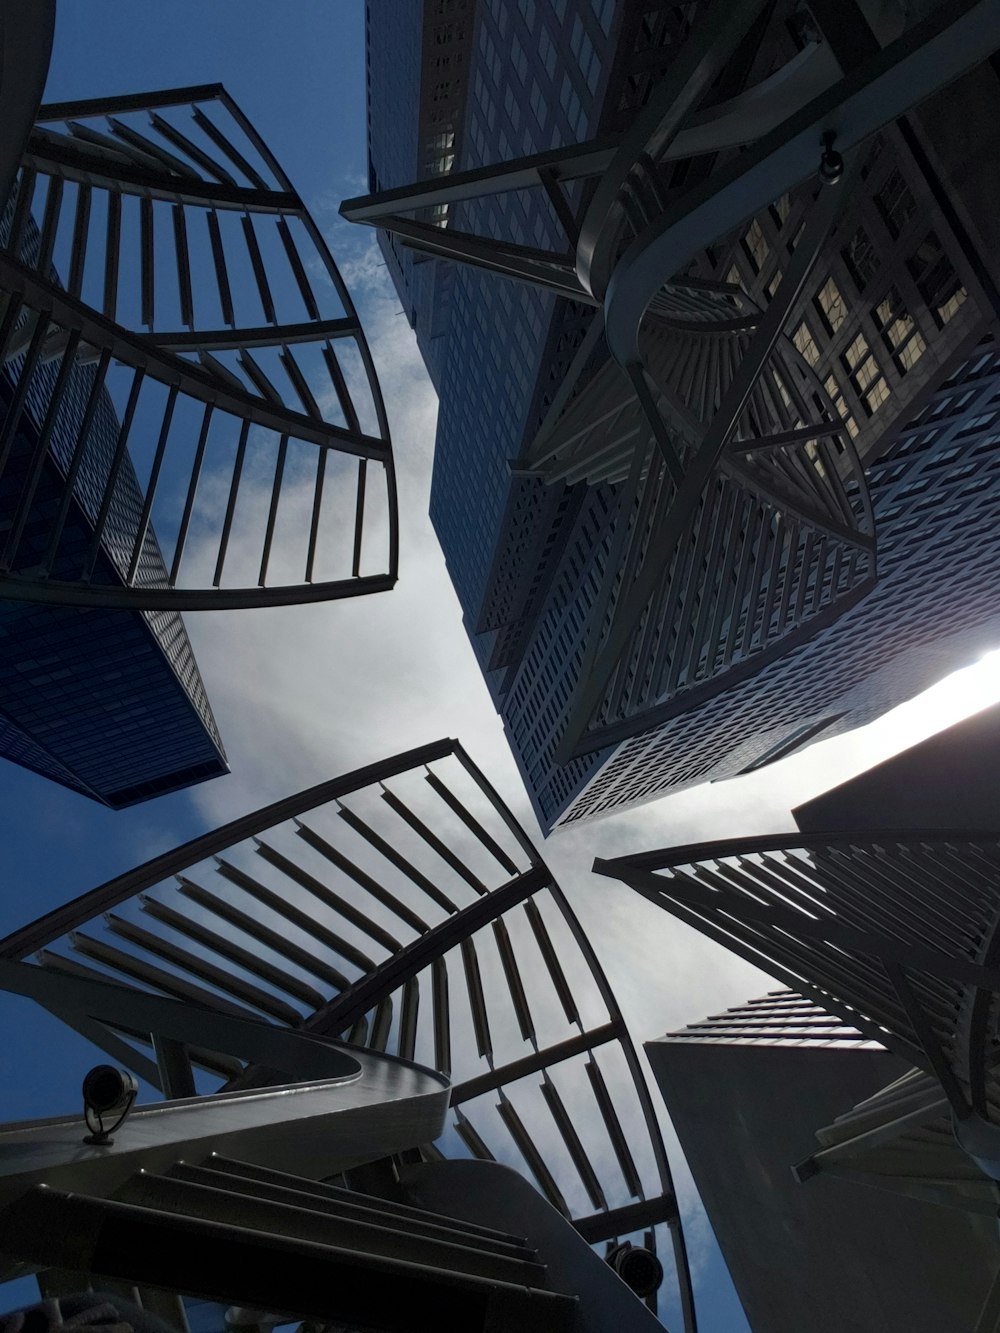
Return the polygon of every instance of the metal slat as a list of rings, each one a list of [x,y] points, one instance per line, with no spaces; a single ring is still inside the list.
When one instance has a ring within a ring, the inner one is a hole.
[[[392,792],[383,788],[381,797],[423,840],[443,860],[471,887],[480,895],[485,895],[488,891],[486,885],[428,828],[426,824]]]
[[[493,922],[493,929],[506,981],[509,995],[513,1004],[522,1038],[527,1041],[536,1041],[536,1035],[527,997],[508,932],[502,918]]]
[[[637,1198],[642,1197],[642,1188],[639,1174],[626,1137],[603,1075],[596,1061],[589,1059],[586,1064],[587,1074],[605,1127],[611,1140],[625,1182],[631,1196]]]
[[[433,771],[428,770],[424,777],[431,787],[508,873],[513,876],[521,872],[518,866],[476,818]]]
[[[79,298],[81,294],[85,266],[92,197],[91,186],[82,183],[77,186],[77,199],[71,248],[71,258],[68,282],[68,290],[72,296]]]
[[[344,855],[308,825],[296,818],[294,822],[296,834],[307,844],[343,873],[352,879],[420,935],[429,929],[428,924],[415,912],[402,902],[388,889]]]
[[[232,297],[218,217],[214,209],[205,214],[208,230],[223,323],[235,328],[235,320]]]
[[[374,830],[359,816],[346,806],[340,805],[337,814],[361,837],[424,892],[434,902],[450,915],[459,909],[452,899]]]
[[[300,909],[257,881],[253,877],[221,858],[215,858],[218,873],[251,895],[254,899],[301,929],[313,942],[322,944],[364,973],[370,972],[374,967],[374,962],[367,954],[351,945],[317,921],[314,915]]]
[[[116,191],[107,193],[107,204],[103,306],[103,314],[114,321],[117,317],[117,304],[120,256],[121,216],[121,197]]]
[[[317,466],[304,580],[308,583],[313,583],[316,552],[319,532],[327,457],[327,450],[321,447],[317,451]],[[360,551],[360,534],[357,530],[357,518],[356,521],[355,546],[352,568],[352,577],[359,577]],[[364,476],[367,468],[367,461],[362,459],[359,463],[359,476]]]
[[[266,586],[267,572],[274,533],[288,447],[288,434],[281,434],[275,460],[275,467],[270,501],[258,578],[258,586],[262,587]]]
[[[370,1049],[385,1052],[388,1043],[391,1027],[393,1006],[392,997],[386,997],[376,1005],[368,1045]]]
[[[355,907],[339,894],[281,852],[259,838],[253,838],[256,853],[292,881],[305,889],[327,908],[333,911],[392,954],[399,950],[401,943],[390,931],[377,924],[363,911]]]
[[[159,901],[144,894],[139,897],[140,909],[158,921],[231,962],[264,979],[314,1010],[325,1004],[325,997],[318,991],[287,971],[268,962],[257,953],[241,947],[229,936],[224,936],[210,929],[200,921],[190,917]]]
[[[361,433],[360,422],[341,367],[332,346],[327,341],[322,350],[324,359],[342,411],[347,429],[356,433]]]
[[[185,162],[127,124],[113,117],[108,117],[108,123],[114,136],[126,143],[152,162],[154,169],[159,170],[165,169],[172,174],[178,175],[189,180],[201,180],[197,172]]]
[[[434,1041],[434,1068],[448,1078],[451,1074],[451,1050],[449,996],[449,982],[446,962],[444,958],[435,958],[432,964],[433,1035]]]
[[[412,1061],[415,1057],[416,1039],[419,1016],[419,978],[411,977],[403,984],[399,1029],[397,1041],[397,1053],[401,1058]]]
[[[352,577],[359,577],[362,552],[364,511],[367,476],[367,460],[360,460],[358,466],[357,489],[356,493],[354,539],[352,555]],[[315,544],[315,536],[318,529],[320,482],[320,478],[318,473],[316,500],[313,515],[313,527],[311,531],[307,578],[311,578],[312,563]]]
[[[495,1161],[496,1159],[472,1123],[459,1108],[455,1108],[455,1125],[456,1131],[475,1160]]]
[[[181,150],[208,174],[221,183],[236,186],[238,183],[232,175],[203,149],[155,111],[150,113],[150,122],[160,135]]]
[[[243,346],[238,353],[238,360],[245,373],[263,399],[280,408],[284,408],[284,401],[281,395],[247,348]]]
[[[197,106],[192,106],[193,118],[199,127],[223,153],[246,177],[254,188],[263,191],[268,191],[272,189],[263,178],[241,153],[235,147],[209,117]]]
[[[107,913],[104,917],[105,925],[115,934],[150,953],[161,961],[199,978],[244,1004],[252,1007],[283,1023],[296,1027],[301,1021],[301,1015],[289,1004],[259,987],[167,940],[113,913]]]
[[[149,526],[154,498],[160,475],[178,394],[178,386],[171,386],[164,409],[161,426],[146,488],[141,515],[138,523],[127,575],[126,582],[131,585],[135,580],[144,547]]]
[[[241,480],[251,421],[244,419],[241,428],[234,464],[226,510],[220,538],[220,543],[213,578],[213,587],[219,587],[222,580],[224,565],[235,512],[238,492]]]
[[[546,1074],[541,1085],[541,1090],[562,1139],[579,1175],[593,1207],[599,1210],[606,1210],[608,1206],[606,1197],[569,1114],[556,1087]]]
[[[244,236],[260,299],[265,322],[273,325],[277,323],[273,300],[252,220],[248,214],[244,214],[241,219]]]
[[[186,228],[185,211],[182,205],[173,205],[172,214],[178,281],[178,288],[181,322],[189,328],[193,328],[194,323],[193,300],[188,241]]]
[[[101,550],[105,530],[116,490],[120,472],[126,457],[128,440],[144,378],[144,371],[140,367],[134,371],[128,400],[119,431],[115,449],[104,486],[100,508],[97,517],[89,550],[81,571],[81,578],[88,583],[92,579]]]
[[[289,227],[285,216],[280,216],[277,221],[277,227],[287,256],[308,316],[311,320],[320,321],[320,311]]]
[[[516,1109],[502,1091],[496,1108],[508,1131],[544,1196],[563,1216],[569,1218],[571,1213],[544,1159],[524,1125]]]
[[[300,967],[312,975],[327,982],[338,991],[347,989],[350,984],[345,975],[315,957],[315,953],[296,945],[285,936],[269,928],[257,919],[191,881],[179,876],[178,881],[180,893],[203,908],[217,918],[230,924],[268,948],[278,956]],[[296,979],[288,977],[289,984]]]
[[[185,547],[198,486],[202,469],[214,407],[208,402],[205,407],[183,511],[174,550],[169,576],[169,583],[172,588],[176,584]]]
[[[37,175],[33,167],[26,163],[21,166],[18,182],[15,205],[10,230],[7,241],[7,248],[15,257],[23,262],[22,249],[25,226],[30,215],[33,198],[37,182]]]
[[[279,354],[279,359],[291,384],[297,398],[306,414],[314,419],[322,420],[322,414],[305,378],[293,355],[288,346],[283,345]]]
[[[460,947],[477,1048],[479,1057],[493,1059],[493,1051],[486,1002],[478,959],[473,938],[469,937],[462,940]]]
[[[174,998],[193,1002],[235,1016],[259,1022],[255,1015],[249,1010],[141,960],[104,942],[75,931],[69,937],[70,946],[82,955],[100,963],[117,972]]]
[[[47,277],[51,274],[54,248],[61,210],[64,185],[62,178],[58,176],[51,176],[48,180],[48,185],[38,248],[36,267],[42,275]]]
[[[141,320],[151,331],[155,321],[154,291],[155,285],[153,200],[144,196],[140,200],[141,303]]]
[[[31,338],[6,415],[0,435],[0,476],[5,471],[17,431],[21,424],[29,387],[50,325],[49,317],[37,312]]]
[[[567,1019],[572,1023],[581,1024],[575,1001],[552,942],[535,901],[531,898],[524,905],[526,915]]]

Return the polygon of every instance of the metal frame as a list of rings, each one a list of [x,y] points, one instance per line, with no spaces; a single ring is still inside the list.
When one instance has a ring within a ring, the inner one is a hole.
[[[595,872],[621,880],[651,901],[779,979],[925,1071],[937,1082],[955,1121],[955,1137],[986,1174],[996,1176],[996,1142],[1000,1116],[1000,1046],[994,1033],[1000,997],[1000,837],[997,833],[891,830],[760,838],[702,844],[595,862]]]
[[[320,601],[389,589],[398,574],[398,518],[394,469],[385,409],[360,321],[321,232],[259,134],[219,84],[43,106],[23,148],[22,166],[5,215],[0,287],[5,296],[0,345],[10,397],[0,456],[20,493],[0,558],[0,594],[70,605],[187,610]],[[21,541],[42,471],[55,466],[64,498],[43,560],[28,554]],[[310,512],[295,528],[302,545],[300,576],[285,572],[293,553],[276,536],[294,505]],[[64,526],[80,511],[95,535],[83,564],[63,547]],[[123,367],[128,402],[120,426],[108,391],[110,365]],[[126,269],[139,257],[138,312],[131,312]],[[339,555],[332,538],[352,525],[334,506],[353,509],[353,538]],[[365,520],[380,505],[380,533],[367,539]],[[66,254],[65,288],[52,267],[61,245]],[[153,520],[171,539],[165,552],[153,532]],[[181,127],[176,112],[189,107],[194,124]],[[133,118],[147,112],[150,124],[140,132]],[[15,429],[26,439],[11,453]]]
[[[593,1245],[642,1229],[652,1244],[658,1223],[669,1225],[688,1330],[696,1324],[680,1218],[658,1122],[639,1055],[600,963],[569,903],[520,825],[456,740],[442,740],[337,778],[247,815],[108,882],[0,941],[0,959],[36,959],[10,975],[33,977],[41,1000],[119,1058],[167,1087],[174,1081],[170,1049],[147,1056],[128,1042],[138,1022],[96,1019],[57,987],[84,978],[93,986],[122,981],[237,1019],[266,1020],[310,1038],[339,1039],[431,1066],[452,1080],[452,1120],[439,1150],[515,1163]],[[231,1091],[269,1086],[268,1061],[251,1058],[243,1069],[220,1068],[208,1027],[189,1059],[224,1076]],[[0,986],[12,966],[0,965]]]

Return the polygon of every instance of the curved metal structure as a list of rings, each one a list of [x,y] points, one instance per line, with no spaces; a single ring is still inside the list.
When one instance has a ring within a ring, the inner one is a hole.
[[[751,39],[765,0],[695,7],[687,40],[635,123],[624,134],[345,202],[345,217],[385,228],[430,254],[483,267],[599,309],[535,444],[517,466],[556,482],[610,483],[616,488],[617,517],[602,584],[590,610],[587,642],[557,759],[562,763],[636,734],[732,685],[827,625],[875,586],[875,541],[864,475],[832,403],[785,334],[848,188],[820,189],[766,312],[752,310],[740,292],[699,282],[689,268],[706,247],[782,195],[815,179],[825,134],[846,154],[879,128],[988,55],[1000,42],[1000,17],[983,2],[943,6],[902,33],[873,31],[855,2],[814,14],[822,35],[757,85],[719,101],[719,78]],[[486,196],[534,188],[544,191],[567,242],[564,252],[534,249],[461,228],[461,218],[482,221]],[[446,204],[450,223],[443,228],[407,215]]]
[[[554,482],[612,483],[616,488],[615,535],[592,612],[592,629],[560,749],[563,763],[578,753],[620,741],[638,729],[657,724],[731,686],[823,628],[873,588],[877,578],[874,522],[862,465],[825,388],[788,338],[778,336],[751,378],[743,373],[758,331],[772,316],[756,309],[740,289],[693,279],[657,296],[642,328],[643,367],[627,377],[613,359],[605,362],[545,424],[532,450],[534,470]],[[701,449],[717,429],[724,415],[728,442],[709,468],[702,467]]]
[[[388,589],[396,579],[398,526],[391,445],[379,386],[356,311],[321,233],[264,141],[220,85],[42,106],[23,146],[20,172],[0,224],[0,291],[6,294],[0,324],[6,421],[0,434],[0,476],[6,524],[0,557],[0,593],[23,600],[155,610],[201,609],[317,601]],[[43,471],[59,475],[53,520],[45,531],[37,530]],[[91,536],[82,544],[74,534],[79,510]]]
[[[452,1080],[451,1109],[447,1131],[424,1155],[499,1160],[526,1174],[591,1245],[637,1235],[654,1249],[660,1223],[670,1229],[687,1328],[696,1327],[677,1201],[641,1062],[604,972],[565,896],[511,814],[455,741],[442,741],[320,785],[249,815],[111,881],[0,942],[0,959],[26,959],[42,1001],[123,1064],[175,1096],[193,1091],[192,1063],[225,1079],[228,1090],[267,1086],[271,1078],[258,1059],[237,1065],[204,1039],[186,1060],[158,1062],[128,1042],[127,1021],[100,1025],[59,999],[61,985],[72,978],[124,982],[223,1014],[258,1020],[428,1065]]]
[[[940,1089],[934,1106],[924,1096],[917,1109],[920,1122],[950,1109],[958,1142],[986,1175],[1000,1180],[1000,1041],[996,1031],[1000,1004],[1000,835],[914,831],[760,838],[676,848],[594,863],[597,872],[619,879],[661,907],[779,979],[925,1071]]]

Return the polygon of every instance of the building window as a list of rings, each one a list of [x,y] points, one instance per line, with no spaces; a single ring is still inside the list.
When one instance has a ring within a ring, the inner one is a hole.
[[[843,258],[859,291],[863,290],[879,268],[879,259],[871,240],[864,228],[859,226],[843,252]]]
[[[841,294],[831,276],[819,291],[815,299],[816,306],[829,333],[836,333],[846,319],[847,309]]]
[[[842,358],[844,364],[848,371],[851,381],[867,413],[871,416],[886,400],[890,393],[881,369],[864,335],[859,333],[846,350]]]
[[[935,233],[931,231],[906,263],[922,297],[939,327],[943,327],[952,319],[966,299],[967,294],[945,253],[944,248]]]
[[[859,433],[858,427],[854,418],[849,409],[838,382],[833,375],[829,375],[824,382],[824,387],[830,398],[837,413],[843,421],[852,438],[856,438]]]
[[[905,374],[911,370],[926,349],[926,344],[913,319],[906,310],[896,288],[891,288],[884,299],[875,309],[873,316],[901,374]]]
[[[787,221],[791,211],[791,202],[789,194],[786,192],[777,199],[770,207],[770,212],[775,225],[779,231]]]
[[[897,240],[916,212],[916,203],[909,188],[899,170],[894,168],[890,173],[883,187],[875,196],[876,205],[891,236]]]
[[[811,367],[815,367],[819,359],[820,354],[816,343],[806,323],[802,322],[793,335],[793,342],[800,353]]]
[[[745,251],[753,266],[755,272],[759,273],[769,257],[770,250],[765,236],[758,220],[754,218],[743,239],[743,244]]]

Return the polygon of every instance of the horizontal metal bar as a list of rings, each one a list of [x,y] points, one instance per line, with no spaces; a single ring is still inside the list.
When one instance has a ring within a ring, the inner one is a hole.
[[[600,1046],[620,1039],[624,1026],[623,1020],[616,1020],[553,1045],[535,1051],[531,1054],[460,1083],[453,1085],[450,1105],[456,1106],[580,1055],[587,1054]]]
[[[630,1204],[573,1221],[573,1226],[588,1243],[595,1244],[622,1236],[659,1223],[673,1224],[678,1220],[679,1212],[676,1201],[661,1195],[655,1198]]]
[[[510,162],[450,173],[443,177],[394,188],[372,195],[347,199],[340,206],[340,214],[351,223],[376,223],[393,214],[505,192],[542,186],[539,170],[545,171],[552,180],[569,181],[603,173],[611,163],[618,149],[618,138],[606,138],[544,152]]]
[[[170,351],[206,350],[211,351],[242,348],[267,347],[308,343],[354,336],[359,332],[359,322],[353,318],[337,318],[288,324],[233,328],[156,331],[152,336],[157,346]]]

